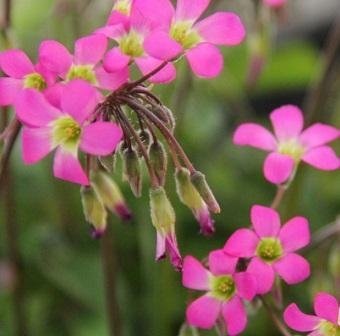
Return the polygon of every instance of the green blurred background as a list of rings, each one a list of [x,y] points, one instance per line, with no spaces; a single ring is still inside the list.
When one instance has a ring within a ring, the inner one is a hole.
[[[249,225],[249,209],[252,204],[270,204],[276,189],[264,180],[261,169],[265,153],[251,149],[234,147],[231,142],[232,132],[238,124],[245,120],[252,120],[269,126],[267,117],[272,109],[288,102],[302,106],[312,86],[322,76],[324,61],[322,52],[339,5],[338,1],[292,0],[285,12],[264,14],[264,22],[258,21],[252,0],[234,1],[212,1],[213,6],[237,11],[246,23],[250,34],[247,42],[236,48],[225,48],[226,63],[224,73],[216,79],[207,81],[193,78],[184,61],[179,64],[178,79],[173,84],[154,89],[177,116],[176,135],[198,169],[204,172],[222,207],[222,213],[216,217],[216,233],[211,239],[198,235],[198,227],[189,210],[181,205],[174,191],[173,168],[169,172],[167,189],[177,212],[177,233],[182,253],[202,258],[212,249],[219,248],[236,228]],[[100,242],[90,239],[89,228],[83,219],[78,187],[56,180],[52,176],[50,159],[29,167],[22,164],[18,144],[12,162],[14,210],[10,217],[18,224],[17,237],[23,260],[24,309],[27,319],[28,335],[41,336],[108,336],[102,269],[100,254]],[[180,275],[174,271],[167,261],[156,264],[154,260],[155,233],[149,220],[147,182],[141,199],[135,199],[126,184],[120,182],[125,196],[135,216],[131,223],[122,223],[112,216],[110,220],[110,229],[114,242],[112,252],[115,262],[116,289],[119,312],[116,319],[122,336],[175,336],[183,322],[188,293],[181,285]],[[12,33],[18,45],[34,58],[40,41],[49,38],[58,39],[72,49],[74,39],[86,34],[104,23],[112,5],[111,0],[14,0]],[[299,169],[296,179],[280,207],[281,216],[286,219],[298,214],[309,218],[313,232],[334,221],[340,211],[340,172],[322,172],[304,166]],[[339,295],[340,266],[339,259],[339,237],[335,235],[316,248],[305,253],[312,262],[313,278],[300,285],[284,289],[284,304],[295,301],[305,308],[310,310],[313,293],[323,289]],[[14,336],[15,317],[12,310],[13,276],[9,260],[5,224],[5,199],[9,195],[1,195],[0,212],[0,336]],[[340,97],[339,54],[337,54],[312,118],[340,126]],[[249,307],[250,315],[248,328],[244,335],[279,335],[262,308]],[[247,72],[255,49],[265,53],[267,62],[257,83],[251,87],[246,85]],[[256,34],[264,24],[266,32],[261,34],[266,40],[268,31],[272,43],[262,39],[258,45]],[[114,177],[117,181],[121,181],[121,173],[117,172]],[[214,333],[200,332],[202,336]]]

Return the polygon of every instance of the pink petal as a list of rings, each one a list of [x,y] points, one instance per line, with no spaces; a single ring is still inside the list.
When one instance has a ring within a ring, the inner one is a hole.
[[[176,19],[181,21],[190,20],[194,20],[198,19],[207,8],[209,6],[210,0],[178,0],[177,2],[176,15]]]
[[[245,28],[240,18],[236,14],[228,12],[219,12],[210,16],[196,24],[195,27],[200,35],[205,41],[213,44],[222,45],[229,45],[231,46],[240,44],[244,39],[246,35]]]
[[[323,336],[325,335],[321,334],[320,330],[316,330],[312,332],[307,335],[308,336]]]
[[[234,275],[234,279],[236,284],[237,292],[240,297],[246,300],[252,300],[255,296],[257,292],[257,284],[255,276],[247,272],[239,272]]]
[[[120,127],[110,122],[99,122],[99,121],[84,127],[82,131],[80,146],[81,150],[89,154],[102,156],[106,156],[112,154],[120,141],[121,141],[123,133]]]
[[[12,105],[14,102],[18,94],[21,90],[23,86],[22,80],[8,77],[3,77],[5,78],[0,78],[0,106],[5,106]]]
[[[186,56],[192,70],[198,77],[207,78],[213,78],[219,75],[222,71],[224,62],[223,57],[221,53],[218,48],[211,44],[207,43],[200,43],[200,44],[186,52]]]
[[[46,126],[46,125],[60,116],[61,112],[51,105],[47,101],[43,94],[35,90],[30,89],[26,89],[21,92],[18,96],[15,102],[15,109],[18,119],[24,123],[24,124],[36,127]]]
[[[277,153],[270,153],[267,157],[264,163],[263,169],[265,178],[270,182],[276,184],[281,184],[287,181],[290,177],[294,169],[295,161],[291,157]]]
[[[23,160],[25,164],[33,164],[39,161],[46,156],[49,152],[53,150],[52,143],[52,132],[51,128],[32,128],[24,127],[22,133],[22,150]]]
[[[78,123],[82,124],[89,116],[94,110],[98,102],[97,99],[97,92],[95,88],[86,82],[79,80],[73,80],[64,86],[63,95],[62,93],[61,101],[62,111],[67,113],[73,117]]]
[[[299,309],[295,303],[294,303],[292,304],[291,304],[285,309],[284,314],[284,320],[287,325],[291,328],[297,331],[304,332],[311,331],[317,328],[317,326],[320,322],[319,318],[313,315],[308,315],[304,313]]]
[[[118,47],[115,47],[112,49],[107,53],[106,54],[103,62],[105,70],[109,72],[117,72],[122,70],[128,67],[128,65],[131,59],[131,57],[122,53]]]
[[[336,128],[325,124],[317,123],[304,130],[301,135],[299,140],[304,147],[309,148],[320,146],[337,139],[340,135],[340,131]]]
[[[215,324],[217,319],[220,312],[220,308],[221,304],[218,300],[208,295],[204,295],[192,302],[188,307],[186,312],[186,316],[188,324],[199,328],[206,329],[211,329]]]
[[[255,277],[257,285],[256,293],[260,294],[265,294],[269,292],[272,288],[274,282],[275,276],[275,274],[273,270],[271,265],[264,262],[259,258],[257,257],[253,257],[248,265],[247,272],[251,274]]]
[[[261,149],[268,151],[274,151],[277,145],[276,140],[272,134],[268,130],[261,126],[256,124],[251,123],[247,123],[239,126],[235,132],[233,137],[233,141],[235,145],[249,146]]]
[[[181,271],[183,266],[183,261],[179,251],[178,245],[175,232],[172,232],[166,236],[166,251],[169,257],[170,261],[173,266],[177,271]]]
[[[200,233],[206,236],[208,236],[214,233],[215,231],[214,221],[212,218],[208,208],[205,202],[203,202],[201,208],[196,209],[192,209],[194,215],[200,226]]]
[[[307,219],[303,217],[294,217],[285,224],[282,228],[280,232],[279,237],[280,241],[285,252],[293,252],[308,245],[310,241],[310,233],[309,224]]]
[[[246,258],[254,256],[259,239],[255,233],[251,230],[243,228],[245,229],[239,229],[232,234],[227,241],[224,247],[224,252],[232,256],[241,257]]]
[[[144,47],[147,53],[151,56],[161,60],[165,60],[169,61],[173,59],[177,56],[182,52],[182,46],[174,40],[170,38],[168,34],[163,31],[157,30],[148,35],[144,42]]]
[[[266,4],[266,5],[271,7],[276,8],[283,6],[285,3],[286,5],[287,0],[263,0],[264,4]]]
[[[58,178],[66,181],[83,185],[89,185],[89,180],[80,164],[79,160],[72,153],[65,151],[61,148],[58,148],[55,153],[53,169],[54,173],[54,176]]]
[[[244,306],[241,300],[238,296],[234,296],[231,300],[223,304],[222,308],[222,312],[227,328],[228,335],[232,336],[240,334],[246,327],[247,323],[247,314]]]
[[[299,283],[305,280],[309,277],[310,273],[310,266],[307,260],[301,256],[297,254],[293,253],[289,253],[274,263],[273,266],[274,270],[278,273],[285,282],[290,285]]]
[[[276,237],[279,233],[281,222],[280,224],[280,219],[279,214],[275,210],[268,207],[258,205],[254,205],[251,209],[251,221],[253,225],[255,231],[259,237]]]
[[[7,50],[0,53],[0,68],[3,72],[9,76],[14,78],[21,79],[26,75],[35,72],[34,66],[28,57],[23,51],[16,49]]]
[[[76,64],[93,65],[99,63],[102,59],[106,51],[107,47],[107,39],[104,35],[100,34],[93,34],[79,39],[75,43],[75,50],[74,59]]]
[[[130,22],[129,17],[115,10],[113,10],[110,15],[107,22],[107,26],[111,26],[119,24],[123,25],[127,30],[129,28],[129,24]]]
[[[60,82],[58,82],[52,86],[48,87],[43,93],[48,102],[55,107],[59,109],[61,109],[61,99],[62,93],[64,89],[64,83]]]
[[[114,40],[117,40],[124,35],[128,33],[129,29],[128,29],[122,24],[116,24],[114,25],[106,26],[99,28],[96,30],[95,31],[96,34],[101,34]]]
[[[209,253],[209,268],[213,275],[218,276],[218,275],[233,274],[235,271],[238,260],[238,258],[236,257],[230,256],[226,254],[223,250],[216,250]]]
[[[284,140],[293,138],[299,136],[302,130],[304,121],[303,118],[303,114],[301,110],[297,106],[291,105],[285,105],[276,109],[270,114],[270,118],[276,135],[279,140]]]
[[[199,261],[193,257],[187,255],[184,259],[182,273],[182,283],[184,287],[197,290],[209,290],[209,271],[205,269]]]
[[[320,292],[316,296],[314,300],[314,310],[317,316],[331,322],[336,325],[337,323],[338,325],[339,304],[336,298],[329,294]]]
[[[39,51],[39,61],[43,66],[52,71],[62,76],[66,74],[69,69],[71,65],[73,60],[73,56],[69,52],[65,46],[58,42],[53,40],[45,40],[40,44]]]
[[[159,232],[157,230],[156,243],[156,261],[158,261],[165,258],[166,256],[166,237]]]
[[[101,66],[95,69],[95,71],[97,80],[99,84],[99,87],[103,89],[114,91],[121,87],[122,85],[126,84],[129,78],[129,71],[128,67],[125,68],[117,72],[111,73],[109,73]]]
[[[317,147],[310,150],[305,154],[302,158],[303,161],[318,169],[323,170],[336,170],[340,168],[340,159],[332,148],[327,146],[320,146],[322,147]]]

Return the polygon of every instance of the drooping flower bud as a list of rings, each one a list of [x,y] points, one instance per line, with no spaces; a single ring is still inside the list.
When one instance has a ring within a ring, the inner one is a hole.
[[[98,157],[98,160],[102,168],[106,170],[108,172],[112,172],[114,170],[115,160],[115,155],[110,155],[108,156],[104,156]]]
[[[208,208],[206,204],[192,183],[190,179],[190,172],[186,168],[176,169],[175,178],[176,182],[177,192],[182,203],[189,207],[192,211],[196,219],[199,223],[201,228],[201,233],[205,235],[211,234],[215,231],[214,226],[214,222],[211,217]]]
[[[129,183],[133,194],[137,197],[141,197],[142,185],[142,178],[141,165],[140,160],[136,151],[132,148],[128,148],[123,151],[122,155],[123,161],[123,179]]]
[[[138,135],[143,144],[145,148],[148,148],[150,144],[151,140],[151,135],[149,131],[145,129],[141,129],[143,130],[139,130]],[[138,155],[141,159],[143,156],[143,154],[138,145],[137,150]]]
[[[173,266],[178,270],[180,270],[182,266],[182,259],[178,248],[175,230],[175,221],[176,219],[175,212],[167,196],[163,187],[158,187],[158,188],[150,190],[150,207],[152,223],[156,229],[157,234],[156,260],[163,259],[168,253],[168,255]]]
[[[158,180],[160,186],[164,186],[166,178],[167,168],[168,165],[167,154],[165,150],[163,145],[159,142],[154,142],[150,145],[149,150],[149,157],[150,163],[153,169]]]
[[[190,178],[192,183],[195,187],[198,192],[206,203],[210,211],[214,213],[220,213],[220,207],[211,190],[207,182],[206,181],[205,175],[200,172],[196,171],[197,172],[192,173]]]
[[[114,181],[108,174],[103,171],[96,171],[91,174],[91,180],[93,184],[94,189],[101,198],[105,206],[120,218],[126,221],[132,219],[132,214],[126,203],[122,194],[118,186]]]
[[[107,212],[101,198],[91,186],[89,187],[81,187],[81,197],[83,208],[84,214],[87,221],[92,225],[93,229],[92,234],[93,238],[100,238],[104,233],[106,229],[107,223]]]

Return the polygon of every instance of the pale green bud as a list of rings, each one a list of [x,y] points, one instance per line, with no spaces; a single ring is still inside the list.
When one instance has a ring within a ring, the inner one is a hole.
[[[163,145],[159,142],[154,142],[150,145],[149,152],[149,157],[150,163],[153,169],[158,180],[160,186],[164,186],[165,183],[168,164],[168,160],[166,151],[165,150]]]
[[[123,179],[129,183],[133,194],[137,197],[141,197],[142,185],[142,178],[141,163],[137,153],[134,149],[128,148],[123,151],[122,155],[123,159]]]

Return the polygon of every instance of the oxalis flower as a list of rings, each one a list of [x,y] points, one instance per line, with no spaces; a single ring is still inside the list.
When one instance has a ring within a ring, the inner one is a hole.
[[[123,24],[127,27],[128,27],[129,21],[129,17],[131,12],[132,0],[115,0],[114,3],[112,10],[107,22],[107,25]]]
[[[243,258],[250,258],[250,262],[248,266],[247,271],[256,277],[258,286],[257,293],[262,294],[269,292],[273,285],[276,273],[288,284],[295,284],[304,281],[310,274],[310,267],[308,262],[303,257],[293,252],[309,244],[310,238],[309,222],[303,217],[294,217],[281,227],[279,215],[276,211],[270,208],[258,205],[254,205],[251,209],[251,221],[253,226],[253,230],[244,228],[238,230],[233,233],[227,241],[224,247],[224,251],[233,256]]]
[[[23,91],[17,99],[15,109],[18,117],[23,123],[22,143],[23,159],[26,164],[33,164],[39,161],[56,148],[53,170],[55,177],[83,185],[89,185],[88,178],[77,158],[79,149],[84,152],[93,155],[104,156],[112,153],[122,138],[122,131],[118,126],[110,122],[97,121],[92,123],[88,120],[97,105],[97,92],[92,86],[80,80],[70,82],[65,86],[61,96],[61,106],[60,110],[51,105],[41,93],[30,89]]]
[[[252,300],[256,292],[256,281],[254,277],[246,272],[236,272],[236,266],[238,258],[226,255],[222,250],[216,250],[209,253],[209,270],[205,269],[199,261],[191,256],[185,256],[182,273],[182,282],[185,287],[196,290],[206,291],[206,293],[191,303],[188,307],[186,313],[188,324],[204,329],[209,329],[213,327],[217,321],[219,317],[222,317],[226,325],[228,335],[236,335],[240,333],[245,329],[247,322],[247,314],[242,300]]]
[[[289,327],[300,332],[309,332],[309,336],[340,336],[340,314],[339,303],[337,299],[328,293],[319,292],[315,297],[314,302],[314,310],[317,315],[309,315],[305,314],[299,309],[295,303],[290,304],[286,309],[284,313],[284,320]]]
[[[340,132],[334,127],[320,123],[315,124],[302,131],[304,122],[302,112],[298,107],[291,105],[285,105],[273,111],[270,115],[270,119],[274,129],[274,135],[262,126],[252,123],[243,124],[238,127],[233,137],[233,141],[236,145],[249,146],[261,149],[270,152],[265,161],[263,169],[265,178],[269,181],[275,184],[282,184],[293,178],[297,166],[302,161],[320,170],[335,170],[340,168],[340,161],[333,149],[325,145],[330,142],[339,138]]]

